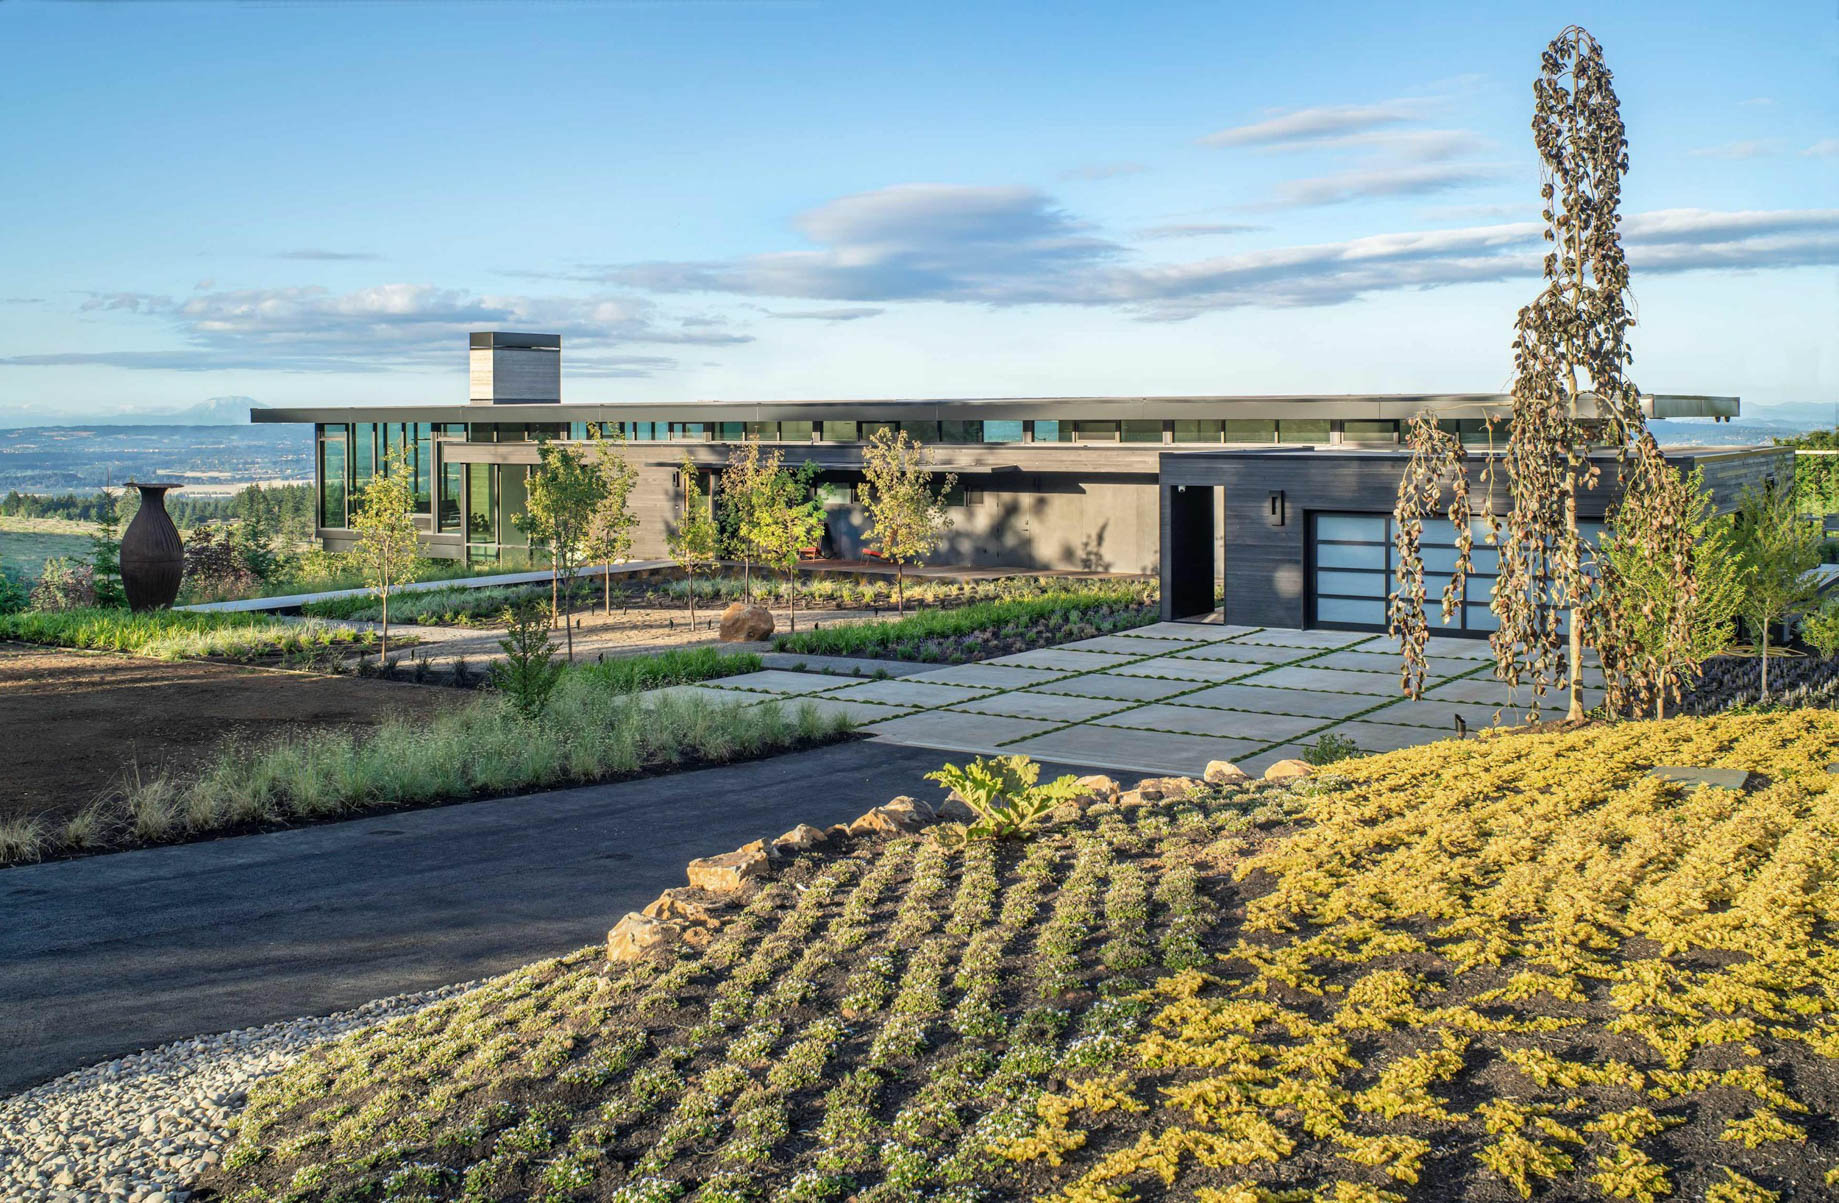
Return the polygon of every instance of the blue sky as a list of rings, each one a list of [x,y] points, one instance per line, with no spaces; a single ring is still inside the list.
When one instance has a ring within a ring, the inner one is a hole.
[[[564,334],[565,398],[582,402],[779,397],[1476,390],[1506,384],[1513,313],[1536,292],[1537,163],[1526,128],[1539,51],[1561,24],[1544,5],[1089,5],[737,3],[63,4],[0,0],[0,164],[0,406],[17,413],[181,406],[242,393],[270,404],[464,401],[467,329],[537,329]],[[1763,5],[1582,4],[1567,12],[1604,43],[1631,135],[1623,215],[1638,304],[1635,380],[1650,391],[1737,393],[1754,405],[1839,395],[1839,18],[1825,1]]]

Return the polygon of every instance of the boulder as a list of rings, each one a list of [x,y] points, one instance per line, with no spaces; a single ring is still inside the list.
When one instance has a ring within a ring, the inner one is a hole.
[[[1230,761],[1214,760],[1207,764],[1204,774],[1205,782],[1214,785],[1239,785],[1251,780],[1251,776]]]
[[[1102,775],[1089,775],[1077,779],[1075,783],[1083,792],[1096,796],[1102,801],[1116,801],[1121,791],[1119,783],[1111,777]]]
[[[931,817],[923,817],[913,810],[882,806],[864,813],[849,825],[850,834],[859,837],[877,835],[895,836],[919,831],[931,823]]]
[[[643,915],[651,918],[672,920],[701,925],[720,926],[719,912],[728,908],[726,903],[719,899],[711,898],[693,889],[678,887],[665,890],[660,896],[644,908]]]
[[[682,928],[677,922],[636,913],[627,913],[608,934],[607,947],[609,960],[616,963],[635,960],[672,944],[681,936]]]
[[[1125,808],[1132,808],[1142,806],[1159,799],[1159,794],[1152,797],[1145,794],[1143,790],[1133,789],[1121,792],[1116,798],[1116,805]]]
[[[1299,759],[1285,759],[1275,762],[1267,767],[1263,775],[1265,780],[1281,782],[1310,777],[1314,771],[1312,766]]]
[[[976,822],[977,817],[976,812],[954,791],[936,810],[936,816],[939,820],[966,823]]]
[[[773,841],[773,846],[783,853],[808,851],[828,841],[830,837],[828,833],[811,825],[802,823]]]
[[[927,822],[933,821],[937,816],[937,810],[928,803],[903,795],[895,798],[885,805],[883,809],[908,812]]]
[[[735,601],[722,612],[719,625],[719,640],[723,642],[751,642],[764,640],[771,636],[775,628],[773,617],[765,607]]]
[[[692,860],[687,867],[688,880],[692,887],[718,894],[734,893],[742,889],[750,880],[767,876],[768,858],[764,851],[744,849],[730,853]]]

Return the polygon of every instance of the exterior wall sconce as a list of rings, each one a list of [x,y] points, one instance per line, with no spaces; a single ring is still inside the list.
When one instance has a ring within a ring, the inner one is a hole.
[[[1287,513],[1287,505],[1285,492],[1280,490],[1268,493],[1267,502],[1266,523],[1272,527],[1281,527],[1285,525]]]

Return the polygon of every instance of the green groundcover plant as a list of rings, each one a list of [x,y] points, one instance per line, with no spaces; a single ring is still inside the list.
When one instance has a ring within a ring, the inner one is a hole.
[[[375,644],[375,633],[333,626],[318,621],[288,622],[263,614],[173,611],[132,612],[113,608],[86,608],[52,612],[30,611],[0,615],[0,639],[92,650],[119,651],[160,658],[211,657],[250,659],[273,655],[289,656],[335,647],[357,650]]]
[[[1076,591],[1052,591],[1032,598],[978,603],[955,609],[927,612],[891,622],[832,626],[779,637],[774,644],[779,651],[817,655],[870,656],[923,661],[958,662],[1125,629],[1156,621],[1154,585],[1135,581],[1114,581]]]

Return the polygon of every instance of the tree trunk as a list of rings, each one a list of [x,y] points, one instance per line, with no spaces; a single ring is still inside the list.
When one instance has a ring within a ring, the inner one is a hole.
[[[1760,624],[1762,638],[1761,643],[1761,689],[1760,700],[1762,704],[1767,704],[1769,696],[1768,690],[1767,667],[1769,640],[1768,624],[1766,621]]]
[[[552,593],[551,620],[552,630],[559,617],[559,588],[560,570],[559,563],[552,558]]]
[[[1582,720],[1585,716],[1581,692],[1581,677],[1583,642],[1581,614],[1574,597],[1570,615],[1568,646],[1568,668],[1570,701],[1568,719],[1573,721]],[[1566,519],[1568,535],[1575,547],[1579,541],[1575,487],[1566,498]],[[1573,486],[1575,485],[1576,468],[1574,462],[1570,468]],[[1573,392],[1572,410],[1575,421],[1575,396]]]
[[[612,562],[608,561],[603,566],[604,573],[603,578],[603,600],[605,614],[610,617],[611,613],[610,583]]]
[[[696,628],[696,613],[694,591],[694,577],[693,566],[686,563],[685,567],[688,590],[689,614],[692,637]]]
[[[381,591],[382,615],[382,626],[380,650],[381,663],[387,668],[387,651],[389,618],[388,609],[389,592],[387,586]]]
[[[574,654],[572,642],[572,604],[571,609],[562,613],[562,620],[565,630],[565,638],[568,659],[571,665],[574,661]]]
[[[897,578],[897,614],[904,615],[904,567],[903,562],[896,560]]]

